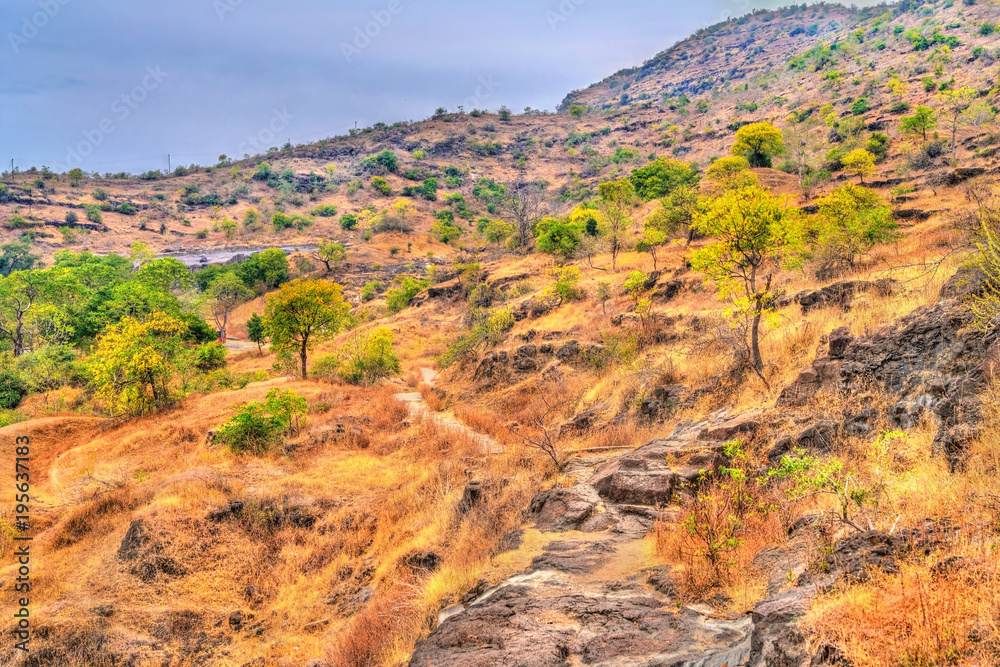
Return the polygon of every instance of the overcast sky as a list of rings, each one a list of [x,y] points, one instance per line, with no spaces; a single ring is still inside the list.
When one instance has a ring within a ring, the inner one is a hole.
[[[698,29],[756,8],[784,5],[788,0],[505,0],[501,2],[464,2],[457,0],[361,0],[350,2],[303,0],[1,0],[0,17],[0,164],[9,170],[11,157],[19,168],[76,166],[99,172],[166,169],[168,153],[174,164],[213,163],[219,154],[237,157],[286,142],[302,143],[347,132],[353,125],[424,119],[438,107],[467,106],[554,109],[569,91],[591,84],[621,68],[636,65]]]

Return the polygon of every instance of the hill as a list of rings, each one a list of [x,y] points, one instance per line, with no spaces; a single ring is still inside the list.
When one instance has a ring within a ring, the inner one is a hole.
[[[31,524],[24,528],[10,504],[0,508],[0,578],[11,581],[16,537],[32,534],[32,647],[27,655],[0,644],[3,658],[16,665],[194,665],[346,667],[381,665],[774,665],[989,664],[998,651],[997,460],[993,278],[975,267],[976,246],[996,246],[997,4],[978,0],[851,8],[825,4],[754,13],[701,31],[648,61],[568,96],[556,113],[444,109],[427,121],[370,127],[347,136],[164,174],[5,173],[0,198],[0,323],[5,337],[0,353],[0,439],[31,438]],[[297,344],[279,303],[297,295],[331,318],[314,343]],[[746,163],[722,160],[755,124],[785,144]],[[760,256],[744,252],[723,221],[767,221],[753,236]],[[256,315],[265,315],[271,341],[249,341]],[[869,150],[873,171],[852,171],[851,152]],[[235,294],[220,325],[220,283]],[[924,105],[938,124],[913,125]],[[12,445],[0,457],[12,471],[18,454]],[[229,333],[218,345],[210,321]]]

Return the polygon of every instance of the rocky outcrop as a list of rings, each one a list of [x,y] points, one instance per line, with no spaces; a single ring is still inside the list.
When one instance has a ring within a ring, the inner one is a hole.
[[[853,298],[858,295],[868,293],[883,296],[893,295],[898,286],[897,281],[890,279],[882,279],[874,281],[845,281],[832,284],[817,290],[804,291],[791,296],[779,299],[777,305],[782,308],[794,304],[799,304],[804,314],[816,309],[831,306],[837,306],[845,310],[850,310]]]
[[[878,387],[896,397],[897,401],[889,417],[902,427],[911,427],[928,415],[934,416],[941,425],[933,446],[936,453],[947,455],[953,463],[958,463],[963,445],[976,433],[970,425],[978,421],[979,409],[978,393],[983,389],[989,348],[994,339],[971,327],[972,319],[961,300],[972,291],[981,288],[981,281],[969,270],[956,275],[942,290],[943,300],[931,306],[923,307],[868,336],[852,337],[846,329],[839,329],[830,334],[827,355],[818,358],[783,390],[778,401],[779,406],[802,404],[823,390],[857,394]]]
[[[598,467],[589,482],[602,497],[614,503],[655,507],[670,503],[675,493],[694,483],[702,472],[716,469],[723,459],[724,443],[736,437],[752,435],[760,425],[760,413],[754,413],[728,418],[719,418],[714,422],[690,423],[682,424],[667,438],[654,440],[636,450]]]

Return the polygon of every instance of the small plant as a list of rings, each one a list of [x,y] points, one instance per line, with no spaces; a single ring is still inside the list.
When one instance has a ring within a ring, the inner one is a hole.
[[[298,434],[307,413],[307,404],[305,399],[294,392],[275,388],[268,393],[264,403],[256,402],[248,403],[224,425],[217,431],[216,440],[225,445],[235,454],[249,453],[259,455],[266,453],[270,449],[283,443],[286,436]]]
[[[324,217],[336,217],[338,210],[336,206],[332,204],[324,204],[316,207],[312,212],[313,216]]]

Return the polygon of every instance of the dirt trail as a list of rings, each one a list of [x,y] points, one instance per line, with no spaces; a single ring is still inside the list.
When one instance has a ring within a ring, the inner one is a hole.
[[[506,448],[494,439],[472,429],[461,422],[450,413],[437,413],[430,409],[419,392],[407,392],[394,394],[397,400],[407,405],[411,417],[417,418],[430,419],[446,430],[460,436],[466,437],[480,446],[482,453],[486,455],[496,455],[506,453]],[[434,386],[438,373],[432,369],[422,368],[420,370],[423,381],[430,386]]]

